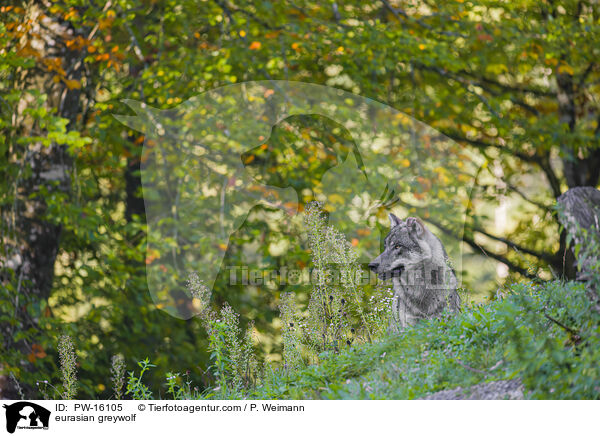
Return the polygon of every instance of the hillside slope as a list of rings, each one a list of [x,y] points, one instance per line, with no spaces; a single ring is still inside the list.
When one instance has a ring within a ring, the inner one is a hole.
[[[339,354],[322,354],[320,363],[297,371],[269,370],[262,383],[255,389],[236,398],[284,399],[417,399],[439,391],[461,387],[467,388],[483,382],[514,379],[511,385],[522,382],[525,398],[550,399],[584,399],[600,398],[600,370],[597,363],[600,359],[600,315],[590,309],[583,285],[573,282],[516,284],[507,289],[508,295],[501,299],[465,309],[457,316],[428,321],[374,344],[361,344]]]

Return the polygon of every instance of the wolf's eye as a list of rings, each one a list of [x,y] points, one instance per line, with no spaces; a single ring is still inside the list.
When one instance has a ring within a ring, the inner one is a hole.
[[[396,250],[400,250],[401,249],[401,245],[397,244],[394,246],[395,251]]]

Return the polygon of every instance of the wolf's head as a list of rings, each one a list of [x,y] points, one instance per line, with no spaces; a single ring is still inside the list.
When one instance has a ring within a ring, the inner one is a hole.
[[[385,237],[384,244],[384,251],[369,264],[369,268],[378,274],[381,279],[386,279],[400,276],[404,270],[409,269],[424,261],[430,253],[425,253],[427,245],[425,239],[427,230],[422,222],[418,218],[408,217],[404,222],[393,214],[389,214],[391,226],[389,234]]]

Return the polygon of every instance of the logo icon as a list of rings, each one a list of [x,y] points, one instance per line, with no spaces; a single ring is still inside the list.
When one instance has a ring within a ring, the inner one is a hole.
[[[6,410],[6,428],[9,433],[14,433],[17,428],[22,429],[48,429],[50,416],[50,411],[43,407],[31,402],[21,401],[8,405],[2,405]]]

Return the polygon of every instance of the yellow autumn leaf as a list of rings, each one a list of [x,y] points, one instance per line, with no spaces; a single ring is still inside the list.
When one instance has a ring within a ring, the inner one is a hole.
[[[67,87],[71,90],[75,89],[79,89],[81,88],[81,84],[78,80],[72,79],[70,80],[66,80],[64,81]]]
[[[573,76],[574,72],[573,68],[569,65],[565,63],[562,63],[558,68],[558,73],[561,74],[566,73]]]
[[[274,31],[272,32],[267,33],[263,36],[265,36],[265,38],[270,39],[276,38],[281,32],[282,31]]]
[[[258,41],[254,41],[250,44],[249,49],[252,50],[257,50],[261,48],[261,43]]]
[[[37,50],[33,49],[29,43],[26,43],[22,48],[18,50],[17,54],[21,57],[28,57],[30,56],[38,58],[40,57],[40,54]]]
[[[335,194],[330,194],[328,198],[332,203],[336,203],[343,204],[344,202],[344,198],[338,194],[337,194],[333,193]]]
[[[107,19],[99,19],[98,22],[98,26],[99,30],[104,30],[110,27],[111,27],[112,23],[113,23],[114,19],[110,18],[105,18]]]

